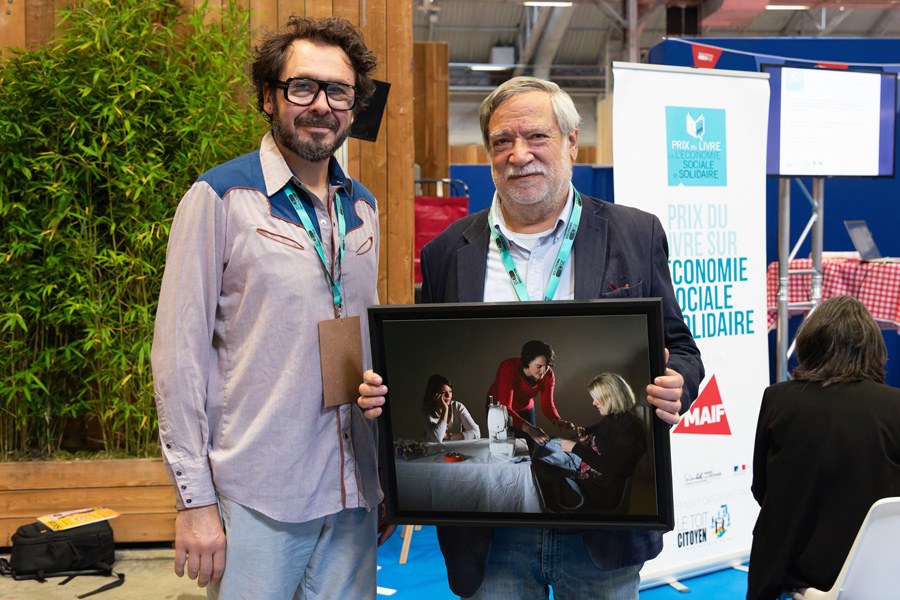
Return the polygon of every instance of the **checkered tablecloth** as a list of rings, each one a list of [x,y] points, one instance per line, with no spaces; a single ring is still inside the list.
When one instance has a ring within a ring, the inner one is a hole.
[[[900,263],[883,263],[861,262],[857,259],[841,259],[823,260],[823,300],[839,295],[851,295],[863,302],[882,329],[896,329],[900,332]],[[769,331],[776,327],[777,314],[778,264],[774,262],[767,266],[767,322]],[[791,274],[789,281],[789,302],[809,301],[811,274]],[[797,259],[790,262],[790,269],[811,269],[811,259]],[[804,313],[807,309],[789,309],[791,315]]]

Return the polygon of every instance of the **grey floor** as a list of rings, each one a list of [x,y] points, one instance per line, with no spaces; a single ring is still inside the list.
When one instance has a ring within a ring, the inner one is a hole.
[[[89,597],[98,600],[206,600],[206,593],[197,587],[196,582],[186,578],[178,578],[173,572],[174,550],[169,549],[149,550],[117,550],[115,572],[125,574],[125,582],[123,586]],[[96,576],[82,576],[75,578],[65,585],[58,585],[62,578],[50,578],[44,583],[33,581],[17,581],[4,577],[0,578],[0,600],[69,600],[98,588],[115,579]]]

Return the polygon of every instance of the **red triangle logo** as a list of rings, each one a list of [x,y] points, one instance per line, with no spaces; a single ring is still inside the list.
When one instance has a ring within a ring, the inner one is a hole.
[[[721,398],[715,376],[712,376],[706,387],[700,394],[688,412],[684,414],[678,425],[673,429],[673,433],[716,435],[731,435],[725,408]]]
[[[714,68],[716,65],[723,51],[722,49],[705,46],[698,44],[693,44],[691,45],[693,56],[694,66],[702,68]]]

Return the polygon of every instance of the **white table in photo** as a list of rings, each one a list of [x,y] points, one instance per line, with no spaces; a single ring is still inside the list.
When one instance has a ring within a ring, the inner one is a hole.
[[[542,513],[542,508],[532,474],[527,447],[522,440],[516,440],[516,453],[514,459],[492,455],[486,437],[476,440],[449,441],[438,444],[428,444],[429,454],[424,457],[410,460],[396,459],[399,510],[466,512]],[[453,452],[464,455],[466,459],[460,462],[445,462],[444,453]]]

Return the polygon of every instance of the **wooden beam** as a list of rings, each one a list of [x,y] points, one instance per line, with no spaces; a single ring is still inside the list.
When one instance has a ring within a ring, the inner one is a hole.
[[[331,17],[333,14],[333,5],[332,0],[306,0],[306,16],[312,18],[318,18]]]
[[[485,148],[481,144],[475,145],[450,146],[450,160],[451,164],[490,164]]]
[[[162,459],[139,459],[129,460],[112,459],[106,460],[62,461],[33,461],[0,463],[0,491],[43,490],[94,487],[163,486],[171,485]]]
[[[34,521],[38,516],[83,508],[108,507],[122,514],[111,522],[116,542],[170,542],[174,540],[175,494],[161,459],[120,459],[116,460],[48,461],[0,463],[0,546],[9,546],[11,536],[19,526]]]
[[[305,15],[306,7],[305,0],[277,0],[277,26],[282,27],[286,24],[288,19],[293,15],[301,16]]]
[[[250,0],[249,11],[250,9],[250,26],[253,46],[257,43],[261,34],[268,31],[272,31],[277,29],[279,25],[278,16],[278,0]]]
[[[6,48],[24,48],[27,42],[26,27],[26,16],[27,10],[25,0],[20,0],[11,4],[4,3],[0,12],[0,45],[0,57],[2,57]]]
[[[414,140],[413,131],[413,75],[412,8],[409,3],[398,0],[387,0],[385,12],[386,29],[390,47],[385,56],[387,79],[392,85],[387,114],[387,161],[389,169],[388,177],[387,228],[387,300],[388,304],[409,303],[413,301],[414,188],[413,171]],[[385,230],[382,229],[382,256],[385,256]]]
[[[414,63],[415,67],[414,80],[415,163],[420,166],[419,179],[443,179],[449,177],[449,44],[442,42],[415,42],[414,47]]]
[[[54,32],[56,19],[55,11],[56,12],[54,0],[29,0],[25,6],[26,12],[26,46],[29,48],[35,48],[47,44],[52,38]]]

